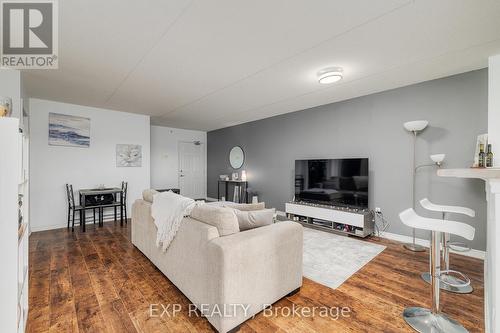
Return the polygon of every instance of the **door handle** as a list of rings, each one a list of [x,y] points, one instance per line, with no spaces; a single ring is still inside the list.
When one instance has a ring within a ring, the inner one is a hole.
[[[179,174],[179,177],[183,177],[185,176],[181,174],[180,176]]]

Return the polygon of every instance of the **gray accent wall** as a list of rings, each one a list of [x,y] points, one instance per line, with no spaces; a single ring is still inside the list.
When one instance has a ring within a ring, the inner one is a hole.
[[[390,225],[387,232],[411,236],[411,229],[399,222],[398,213],[411,206],[412,161],[412,136],[402,127],[405,121],[426,119],[431,125],[417,137],[417,164],[430,164],[429,154],[446,153],[444,168],[467,168],[472,164],[477,135],[487,131],[487,69],[475,71],[300,111],[209,132],[207,136],[207,181],[208,197],[217,197],[217,179],[220,174],[230,174],[235,171],[229,165],[228,155],[231,147],[238,145],[242,147],[246,156],[243,168],[247,171],[249,186],[267,206],[284,211],[285,202],[292,200],[294,189],[294,159],[368,157],[370,165],[370,182],[369,191],[371,208],[380,207]],[[477,229],[475,239],[469,243],[474,249],[485,250],[486,238],[486,207],[484,183],[480,180],[441,178],[435,175],[435,167],[421,168],[417,174],[416,199],[416,211],[425,216],[439,218],[440,214],[426,212],[419,205],[417,201],[425,197],[438,204],[467,206],[475,210],[477,215],[473,218],[453,215],[454,219],[469,223]],[[417,232],[418,238],[427,238],[427,232]]]

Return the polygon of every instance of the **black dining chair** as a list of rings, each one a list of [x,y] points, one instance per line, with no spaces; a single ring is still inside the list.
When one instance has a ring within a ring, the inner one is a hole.
[[[108,205],[104,206],[107,207],[113,207],[114,209],[114,221],[117,221],[117,209],[120,208],[121,208],[121,201],[118,197],[117,199],[117,194],[114,194],[114,201]]]
[[[123,225],[124,219],[127,224],[127,212],[126,203],[128,184],[127,182],[122,181],[121,186],[121,191],[119,192],[120,198],[117,197],[117,193],[113,195],[114,197],[112,202],[105,204],[100,205],[99,214],[99,220],[102,221],[104,220],[104,209],[114,207],[114,221],[117,221],[117,209],[120,208],[120,224]]]
[[[73,230],[74,232],[75,215],[76,211],[80,213],[80,227],[82,225],[82,221],[84,223],[86,222],[81,220],[83,215],[81,213],[84,209],[82,206],[78,205],[75,204],[73,186],[70,184],[66,184],[66,190],[68,202],[68,212],[67,227],[69,230],[70,222],[71,221],[72,232]],[[85,207],[85,211],[86,210],[93,210],[93,215],[94,225],[96,222],[96,210],[98,207],[89,206],[91,207]]]
[[[121,222],[123,225],[123,216],[126,224],[127,222],[127,196],[128,186],[128,182],[122,181],[121,188],[122,189],[121,196],[121,204],[120,208],[121,218]]]
[[[121,198],[121,191],[120,193],[120,198],[118,198],[117,196],[118,194],[117,193],[113,194],[113,201],[109,203],[101,205],[100,206],[100,221],[103,221],[104,219],[104,209],[107,208],[114,208],[114,221],[117,221],[117,209],[120,208],[120,210],[122,205]],[[121,219],[123,218],[121,217],[120,217]]]

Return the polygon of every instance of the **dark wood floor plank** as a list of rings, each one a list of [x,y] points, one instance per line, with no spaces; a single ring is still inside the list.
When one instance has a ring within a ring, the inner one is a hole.
[[[78,321],[79,332],[107,332],[106,328],[97,297],[93,287],[89,271],[89,269],[86,264],[84,253],[81,245],[79,242],[71,252],[74,257],[69,260],[70,266],[70,275],[73,288],[73,292],[75,300],[75,308]],[[82,247],[86,247],[84,243]]]
[[[50,311],[49,306],[37,309],[31,306],[30,303],[29,318],[27,324],[26,331],[29,333],[42,333],[49,332],[50,324]]]
[[[51,277],[50,262],[51,257],[49,245],[43,243],[35,237],[30,237],[30,248],[29,259],[30,263],[29,286],[28,300],[30,308],[29,313],[29,320],[27,326],[27,332],[48,332],[50,327],[50,275]]]
[[[30,238],[29,315],[27,332],[111,332],[144,333],[155,332],[214,332],[213,328],[203,316],[189,315],[190,302],[130,241],[131,222],[122,227],[117,223],[106,223],[103,228],[88,224],[86,233],[62,229],[33,233]],[[372,236],[370,242],[388,247],[335,290],[329,288],[305,278],[300,292],[277,301],[271,309],[328,307],[337,308],[348,307],[351,311],[348,317],[287,315],[279,311],[270,316],[260,313],[241,325],[240,333],[271,333],[294,332],[300,333],[361,332],[414,332],[406,324],[401,315],[406,306],[430,306],[430,288],[420,277],[420,273],[428,269],[428,253],[415,253],[403,250],[400,243]],[[452,267],[469,275],[475,289],[470,295],[459,295],[442,292],[441,303],[443,311],[461,323],[471,332],[484,332],[483,311],[484,307],[483,262],[477,259],[451,254]],[[175,317],[150,315],[151,304],[179,304],[182,310]]]
[[[111,302],[107,302],[101,306],[101,311],[107,327],[109,332],[116,333],[136,333],[138,332],[133,323],[121,300],[115,300]]]
[[[78,322],[75,308],[73,292],[69,270],[69,264],[67,256],[67,248],[58,246],[60,244],[52,246],[52,254],[50,264],[51,275],[50,279],[50,323],[49,332],[78,332]]]
[[[79,332],[78,323],[78,318],[77,318],[74,304],[66,304],[52,310],[50,314],[50,322],[49,333],[56,333],[65,332],[69,333],[74,332]]]

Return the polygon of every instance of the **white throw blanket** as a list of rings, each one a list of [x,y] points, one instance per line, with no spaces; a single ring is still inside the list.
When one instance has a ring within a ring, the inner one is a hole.
[[[161,246],[163,251],[166,251],[177,232],[184,217],[189,215],[196,204],[194,200],[174,193],[170,191],[159,193],[153,196],[153,200],[151,208],[152,212],[152,216],[157,227],[157,238],[156,242],[157,246]]]

